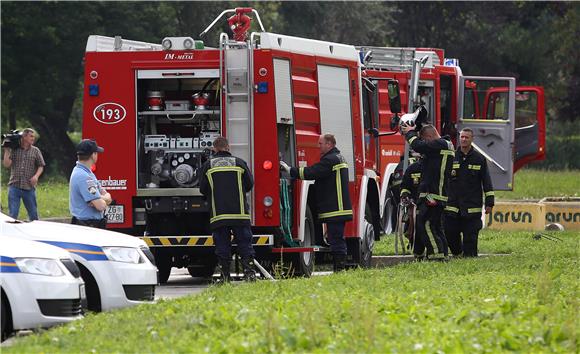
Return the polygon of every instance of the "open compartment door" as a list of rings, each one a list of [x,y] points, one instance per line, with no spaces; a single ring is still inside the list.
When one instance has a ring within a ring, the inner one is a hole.
[[[515,79],[503,77],[461,77],[460,82],[458,132],[465,127],[471,128],[474,132],[474,148],[480,152],[486,157],[493,184],[495,190],[512,190],[512,186],[514,167],[514,134],[515,112]]]
[[[515,104],[516,111],[515,116],[515,155],[514,172],[531,162],[545,159],[545,139],[546,129],[544,97],[544,92],[543,87],[531,86],[521,86],[516,87]]]

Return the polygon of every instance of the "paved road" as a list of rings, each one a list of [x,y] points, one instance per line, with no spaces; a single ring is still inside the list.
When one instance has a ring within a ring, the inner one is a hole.
[[[210,285],[209,280],[202,278],[195,278],[190,276],[186,268],[179,269],[173,268],[169,279],[167,283],[157,287],[156,290],[156,299],[170,299],[188,295],[200,293]]]

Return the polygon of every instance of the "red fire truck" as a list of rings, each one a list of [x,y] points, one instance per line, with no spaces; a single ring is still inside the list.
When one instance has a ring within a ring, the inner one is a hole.
[[[250,196],[255,248],[259,262],[269,265],[281,258],[291,260],[296,274],[311,275],[315,259],[325,261],[325,227],[316,218],[313,181],[293,181],[279,171],[278,162],[280,158],[293,166],[310,166],[319,160],[317,140],[321,133],[335,134],[339,148],[347,160],[354,217],[345,229],[350,263],[369,267],[374,243],[383,228],[388,231],[390,213],[388,182],[405,146],[392,121],[394,116],[418,105],[426,106],[429,119],[445,133],[453,134],[465,124],[476,130],[476,141],[491,161],[498,189],[511,187],[514,156],[529,160],[542,158],[544,145],[543,92],[541,88],[516,89],[513,78],[464,78],[458,65],[446,65],[442,50],[418,48],[370,48],[294,37],[265,32],[255,9],[225,10],[204,32],[208,31],[224,14],[233,13],[228,21],[234,32],[234,40],[222,32],[217,48],[204,47],[203,43],[190,37],[168,37],[156,44],[92,35],[86,43],[83,137],[96,139],[107,150],[100,158],[95,172],[104,188],[110,191],[117,203],[108,208],[109,228],[143,238],[155,254],[161,282],[166,281],[172,267],[187,267],[192,276],[210,276],[216,264],[209,226],[208,206],[199,191],[197,170],[210,154],[213,140],[220,134],[229,138],[232,154],[246,160],[255,177],[255,186]],[[522,102],[526,112],[526,123],[519,127],[516,102]],[[250,12],[254,14],[263,31],[249,34]],[[519,133],[528,144],[519,150]],[[514,133],[518,139],[514,148]]]

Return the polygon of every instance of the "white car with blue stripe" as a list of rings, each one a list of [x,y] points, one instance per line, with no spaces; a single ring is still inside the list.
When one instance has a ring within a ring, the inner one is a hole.
[[[69,253],[60,248],[37,242],[12,237],[0,236],[0,248],[1,328],[0,333],[3,340],[15,331],[47,327],[75,320],[82,317],[82,303],[85,291],[79,269]]]
[[[99,229],[61,223],[41,221],[24,222],[15,220],[4,214],[0,214],[0,230],[3,234],[42,242],[60,247],[70,252],[80,269],[81,275],[85,283],[88,306],[89,311],[105,311],[154,301],[155,289],[157,282],[157,269],[155,265],[153,256],[145,242],[138,238],[120,233]]]

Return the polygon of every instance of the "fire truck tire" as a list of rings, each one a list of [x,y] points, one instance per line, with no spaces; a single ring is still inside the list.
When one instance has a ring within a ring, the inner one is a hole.
[[[295,275],[307,277],[310,277],[312,273],[314,268],[314,264],[315,256],[314,252],[304,252],[300,253],[297,253],[295,259],[293,259],[293,267],[295,270]],[[304,239],[300,246],[303,247],[309,247],[314,245],[315,236],[314,219],[310,207],[307,206],[305,216],[305,220]]]
[[[205,278],[209,278],[213,276],[216,265],[216,264],[212,263],[210,264],[191,266],[187,267],[189,274],[193,277]]]
[[[372,256],[372,251],[374,244],[375,237],[374,232],[372,212],[369,204],[367,203],[365,207],[365,213],[363,230],[363,234],[360,239],[359,242],[355,242],[355,247],[353,247],[353,256],[354,262],[363,268],[368,268],[371,266]]]
[[[158,282],[161,284],[166,284],[170,276],[171,270],[172,269],[171,258],[169,257],[160,257],[156,259],[157,263],[158,273]]]
[[[388,235],[394,232],[395,227],[394,220],[394,215],[397,213],[394,207],[392,198],[388,197],[385,201],[384,205],[383,214],[381,220],[381,224],[383,232]]]

